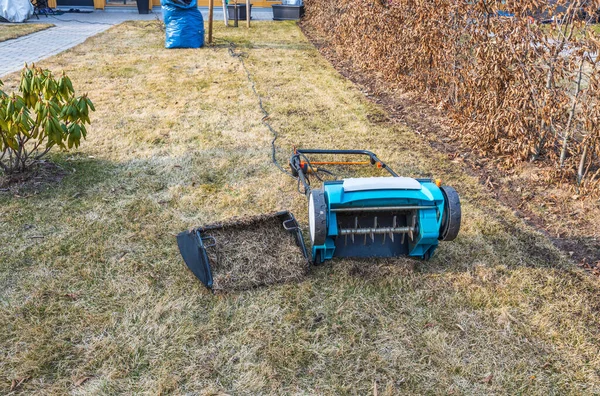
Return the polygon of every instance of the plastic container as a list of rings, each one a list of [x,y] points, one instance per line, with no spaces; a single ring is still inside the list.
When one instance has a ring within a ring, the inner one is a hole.
[[[237,4],[238,20],[242,21],[246,19],[246,5],[244,4]],[[228,12],[228,16],[229,20],[234,20],[235,18],[235,5],[233,4],[228,4],[227,6]],[[250,16],[251,18],[252,5],[251,3],[250,8]]]
[[[298,20],[302,18],[304,14],[304,5],[282,5],[284,4],[278,5],[274,4],[272,5],[273,13],[273,20]]]

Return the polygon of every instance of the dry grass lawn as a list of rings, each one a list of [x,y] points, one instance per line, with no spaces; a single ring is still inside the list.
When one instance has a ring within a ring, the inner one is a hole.
[[[68,172],[62,183],[0,195],[0,393],[9,393],[12,384],[17,391],[41,394],[193,393],[286,394],[387,394],[524,394],[531,395],[600,393],[599,281],[574,268],[544,237],[526,226],[457,165],[433,150],[412,130],[386,121],[385,114],[327,63],[293,23],[254,23],[251,30],[216,28],[217,45],[199,50],[164,50],[162,31],[146,22],[122,24],[40,64],[57,71],[66,70],[79,91],[88,92],[96,106],[88,138],[77,152],[53,154],[52,159]],[[270,163],[270,134],[260,122],[261,114],[239,61],[228,54],[226,39],[235,42],[243,52],[275,127],[281,132],[279,160],[285,163],[292,146],[371,149],[404,176],[437,175],[461,192],[464,216],[461,234],[455,242],[442,244],[434,259],[426,263],[409,260],[371,261],[334,260],[314,269],[304,281],[213,297],[193,276],[179,256],[174,236],[179,231],[232,216],[291,209],[306,229],[306,202],[293,181]],[[6,79],[6,92],[16,85],[17,73]]]
[[[54,26],[53,24],[26,24],[0,23],[0,42],[16,38],[30,34],[36,32],[47,29]]]

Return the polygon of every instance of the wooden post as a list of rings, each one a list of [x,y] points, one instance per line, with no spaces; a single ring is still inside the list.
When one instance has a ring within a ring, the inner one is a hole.
[[[246,0],[246,9],[247,13],[246,16],[247,24],[247,28],[250,28],[250,9],[251,5],[250,0]]]
[[[234,3],[234,20],[233,27],[238,27],[239,14],[239,10],[237,2],[237,0],[235,0]]]
[[[212,34],[213,20],[213,16],[214,0],[209,0],[209,12],[208,31],[208,42],[209,44],[212,43]]]

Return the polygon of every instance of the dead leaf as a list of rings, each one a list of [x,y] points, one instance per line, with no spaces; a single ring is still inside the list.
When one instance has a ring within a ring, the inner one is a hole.
[[[480,382],[480,383],[484,383],[488,384],[491,383],[492,379],[493,379],[493,375],[492,373],[488,373]]]
[[[87,376],[86,376],[79,379],[74,383],[76,387],[78,387],[82,385],[87,381],[93,377]]]
[[[24,378],[20,378],[14,379],[11,381],[11,384],[10,391],[13,391],[20,387],[29,377],[22,377]]]

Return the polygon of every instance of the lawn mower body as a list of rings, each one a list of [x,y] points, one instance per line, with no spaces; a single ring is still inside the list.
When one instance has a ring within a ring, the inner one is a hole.
[[[321,188],[311,190],[310,183],[306,183],[309,206],[308,211],[313,263],[318,264],[335,257],[386,257],[409,256],[428,259],[432,256],[440,240],[452,240],[457,236],[460,225],[460,203],[458,195],[454,189],[431,179],[418,179],[400,177],[370,152],[350,150],[297,150],[297,158],[293,156],[290,164],[302,181],[311,172],[318,172],[313,165],[326,162],[310,162],[306,154],[349,154],[368,155],[372,164],[388,171],[391,177],[353,178],[324,182]]]
[[[309,196],[309,224],[316,224],[311,229],[313,260],[317,263],[335,257],[382,257],[411,256],[427,258],[433,254],[438,244],[445,200],[441,189],[430,180],[419,180],[401,177],[380,177],[376,178],[362,178],[325,182],[322,189],[312,190]],[[321,228],[316,225],[317,221],[325,227]]]

